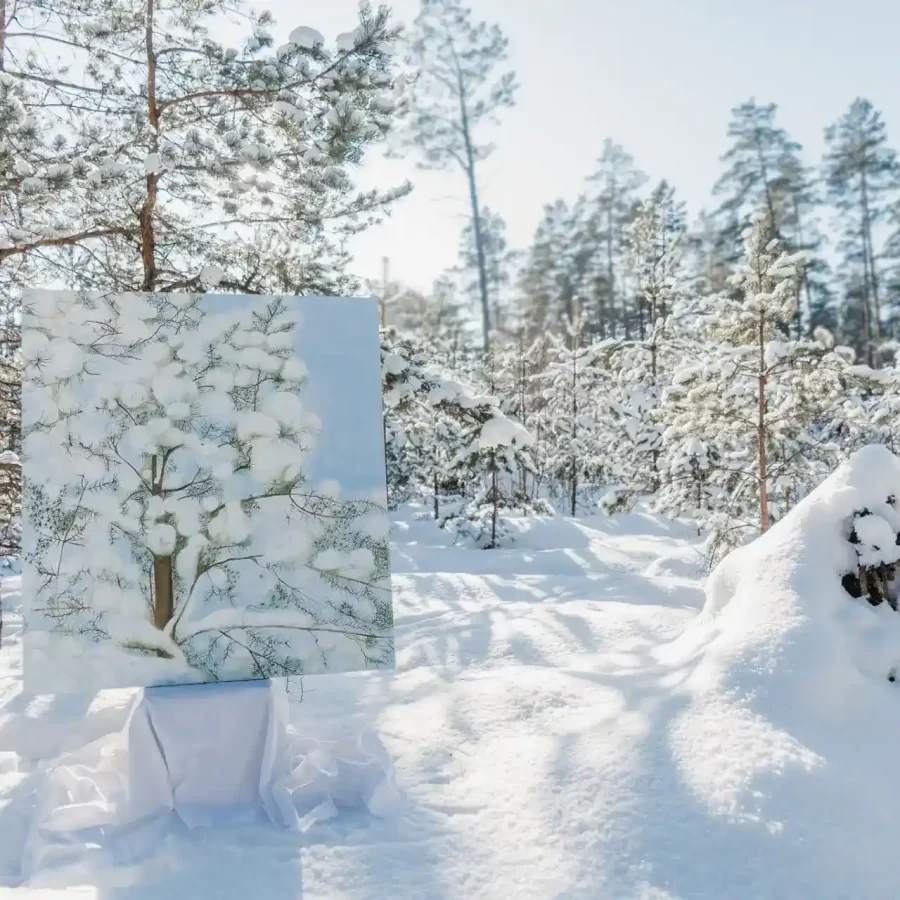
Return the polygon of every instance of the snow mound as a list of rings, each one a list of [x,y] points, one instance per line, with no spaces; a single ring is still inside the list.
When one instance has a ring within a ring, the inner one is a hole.
[[[824,711],[838,718],[847,710],[839,701],[853,706],[870,679],[885,683],[894,666],[900,663],[900,616],[887,605],[873,606],[865,599],[852,598],[841,582],[862,565],[894,564],[900,557],[900,460],[883,447],[872,445],[857,452],[787,516],[756,541],[731,553],[713,572],[707,586],[707,603],[692,632],[715,634],[706,651],[708,665],[730,670],[740,661],[754,660],[755,671],[790,672],[790,683],[778,686],[783,697],[788,690],[802,707],[824,698]]]
[[[900,743],[900,683],[892,683],[900,657],[900,615],[885,601],[874,607],[866,598],[853,598],[842,584],[845,576],[872,562],[873,542],[900,531],[900,461],[882,446],[869,446],[856,453],[768,533],[729,555],[709,577],[704,610],[679,639],[656,652],[681,682],[684,706],[672,724],[668,739],[682,779],[709,812],[768,834],[767,840],[794,858],[812,881],[829,886],[828,896],[861,896],[856,880],[866,873],[865,897],[900,896],[900,878],[893,860],[891,816],[900,803],[900,771],[892,752]],[[880,518],[855,532],[861,513]],[[881,560],[894,558],[893,548],[882,548]],[[816,875],[805,848],[815,850]]]

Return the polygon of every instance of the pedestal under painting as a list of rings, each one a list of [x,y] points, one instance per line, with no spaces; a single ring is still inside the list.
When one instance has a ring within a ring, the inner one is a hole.
[[[26,690],[33,691],[91,691],[104,688],[257,679],[391,666],[393,654],[377,303],[364,299],[152,294],[90,294],[36,290],[27,296],[23,313],[23,528]]]

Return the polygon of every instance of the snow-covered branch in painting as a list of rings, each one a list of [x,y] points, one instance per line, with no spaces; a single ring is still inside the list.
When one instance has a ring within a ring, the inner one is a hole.
[[[342,498],[338,482],[310,483],[307,463],[323,424],[302,402],[307,372],[295,346],[300,317],[286,299],[250,299],[238,310],[210,311],[209,297],[189,294],[78,295],[36,291],[26,308],[24,348],[26,379],[24,432],[27,572],[31,582],[31,629],[96,643],[110,642],[134,657],[153,659],[153,683],[186,680],[260,678],[388,665],[392,657],[386,511],[380,497]],[[130,674],[124,662],[126,683],[144,683]]]

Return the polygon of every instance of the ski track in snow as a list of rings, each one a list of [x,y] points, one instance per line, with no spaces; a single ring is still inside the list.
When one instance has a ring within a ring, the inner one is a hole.
[[[800,851],[794,845],[780,848],[769,831],[709,813],[685,785],[673,757],[671,726],[683,703],[677,689],[685,674],[660,666],[652,651],[678,635],[703,604],[698,554],[689,529],[642,515],[574,522],[563,518],[523,524],[514,549],[481,551],[441,546],[444,537],[429,521],[397,520],[392,537],[397,671],[307,678],[303,701],[292,710],[292,727],[339,718],[352,725],[377,732],[393,758],[406,806],[388,820],[348,812],[299,836],[262,828],[169,838],[155,859],[127,870],[86,875],[82,886],[20,886],[19,860],[33,804],[47,765],[64,749],[82,746],[122,727],[134,693],[114,690],[95,696],[22,697],[21,649],[14,580],[8,579],[0,667],[0,884],[12,886],[11,897],[110,900],[255,897],[313,900],[446,900],[584,898],[812,897],[772,871]]]

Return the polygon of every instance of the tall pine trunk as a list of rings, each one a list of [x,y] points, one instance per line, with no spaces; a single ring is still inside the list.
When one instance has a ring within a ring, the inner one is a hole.
[[[491,541],[490,548],[495,549],[497,545],[498,499],[498,486],[496,460],[492,458],[492,512],[491,535]]]
[[[466,101],[465,87],[462,80],[462,74],[458,71],[461,127],[466,156],[464,166],[468,184],[478,271],[478,279],[482,319],[483,343],[485,352],[489,349],[491,324],[487,272],[476,179],[476,162]]]
[[[865,281],[867,285],[866,296],[867,307],[869,302],[869,291],[871,291],[871,305],[869,313],[871,340],[872,346],[868,354],[870,365],[880,367],[881,317],[877,275],[872,242],[872,225],[868,194],[868,187],[865,168],[861,170],[861,198],[863,253],[863,260],[865,271]]]
[[[572,402],[572,457],[571,464],[572,468],[571,475],[571,514],[574,519],[577,509],[577,496],[578,482],[577,455],[576,451],[578,406],[577,395],[577,339],[573,334]]]
[[[149,291],[154,290],[157,275],[155,253],[155,231],[154,224],[159,176],[159,172],[148,172],[146,176],[146,196],[139,213],[141,255],[144,271],[142,290]],[[154,153],[159,153],[159,112],[156,95],[156,55],[154,49],[153,32],[154,0],[147,0],[146,13],[145,46],[148,69],[147,98],[148,108],[148,121],[150,126],[152,149]]]
[[[651,296],[650,316],[651,338],[651,374],[654,396],[654,404],[658,404],[658,353],[656,324],[658,317],[658,300],[655,291]],[[658,491],[660,486],[659,467],[659,449],[655,446],[651,453],[652,466],[651,487],[653,492]]]
[[[154,625],[162,631],[172,619],[175,611],[174,582],[173,556],[159,556],[154,553],[152,576],[153,615]],[[158,458],[154,456],[151,461],[151,494],[159,497],[162,493],[162,483],[164,466],[158,466]]]
[[[766,532],[769,525],[769,510],[767,481],[768,477],[766,413],[767,409],[766,396],[767,378],[765,360],[765,314],[762,310],[759,314],[758,331],[758,415],[757,428],[758,450],[758,473],[760,508],[761,532]]]

